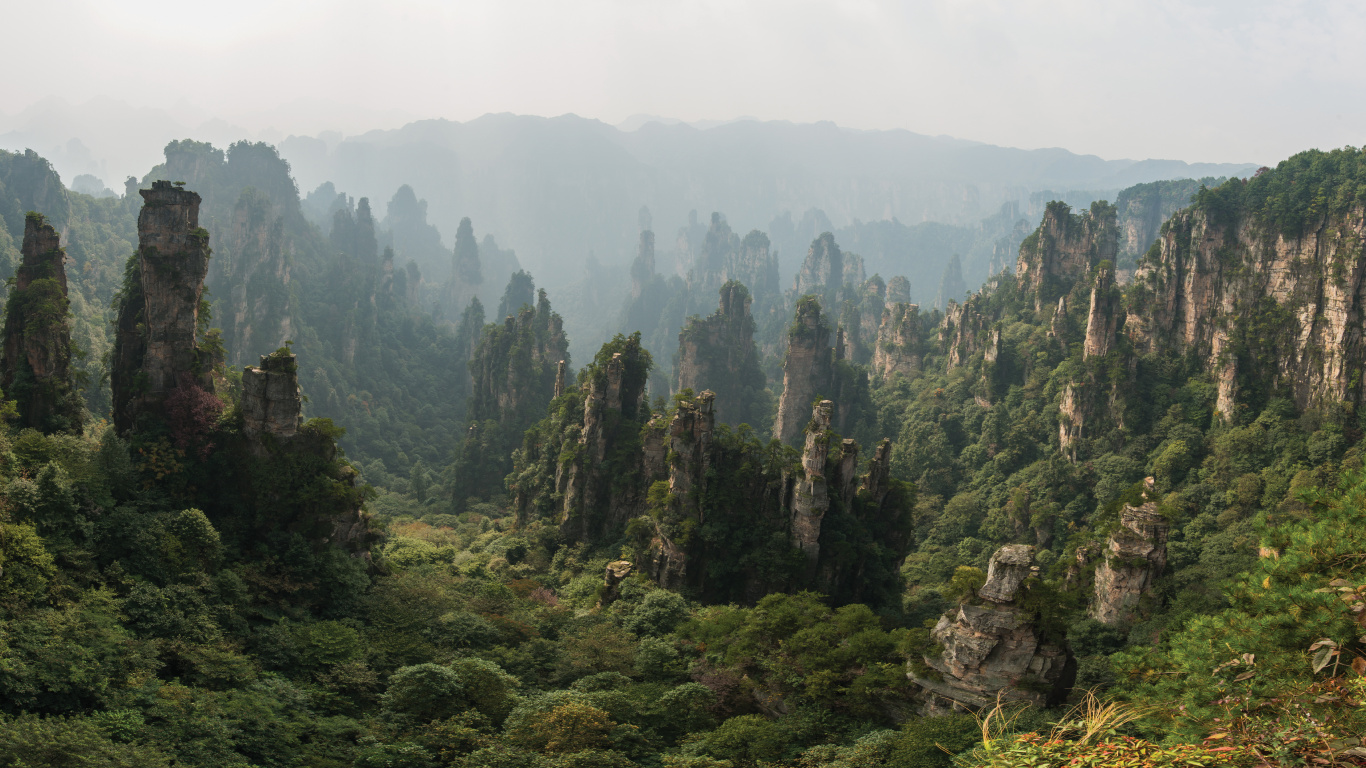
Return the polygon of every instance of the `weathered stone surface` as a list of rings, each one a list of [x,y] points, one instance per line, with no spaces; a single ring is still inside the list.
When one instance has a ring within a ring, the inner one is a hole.
[[[605,589],[598,603],[598,607],[605,607],[614,602],[619,596],[619,585],[635,570],[632,562],[624,560],[619,560],[608,563],[605,569],[604,580]]]
[[[1030,574],[1035,548],[1029,545],[1008,545],[999,549],[989,561],[987,581],[977,594],[984,599],[997,603],[1008,603],[1014,600],[1021,585]]]
[[[922,357],[921,349],[922,331],[917,304],[897,303],[885,308],[882,313],[872,364],[874,375],[889,381],[895,374],[910,379],[920,376]]]
[[[296,355],[277,352],[260,358],[260,366],[247,368],[243,371],[240,409],[243,417],[243,431],[258,442],[264,434],[278,440],[286,440],[296,435],[302,422],[302,404],[298,382]]]
[[[1148,501],[1136,507],[1125,504],[1121,512],[1120,528],[1110,536],[1095,574],[1094,597],[1089,613],[1099,621],[1108,625],[1122,624],[1131,620],[1141,597],[1165,568],[1169,525],[1159,512],[1155,501]]]
[[[1366,210],[1359,206],[1339,215],[1324,217],[1297,237],[1267,230],[1249,214],[1230,222],[1214,222],[1203,209],[1192,208],[1176,212],[1159,241],[1157,258],[1143,262],[1134,277],[1128,334],[1140,350],[1195,354],[1215,376],[1218,386],[1217,409],[1230,420],[1237,406],[1237,366],[1231,334],[1265,325],[1265,330],[1248,334],[1247,343],[1276,364],[1271,370],[1250,372],[1291,393],[1299,409],[1339,402],[1362,403],[1363,389],[1358,373],[1366,363],[1366,253],[1359,247],[1366,234]]]
[[[887,284],[885,301],[890,305],[899,304],[909,304],[911,300],[910,297],[910,291],[909,280],[903,276],[894,276],[889,280]]]
[[[155,181],[150,190],[139,190],[145,202],[138,219],[139,240],[137,285],[128,286],[119,313],[110,375],[115,427],[122,435],[134,430],[142,416],[161,416],[159,407],[168,393],[188,378],[207,391],[214,386],[201,362],[197,336],[199,304],[210,256],[207,231],[198,226],[199,195],[164,181]]]
[[[821,523],[830,503],[826,476],[826,462],[829,450],[828,435],[834,404],[828,400],[822,400],[813,409],[806,437],[802,460],[803,475],[797,483],[792,510],[791,524],[792,538],[797,547],[807,555],[808,561],[813,562],[819,558],[819,542]]]
[[[6,398],[14,401],[18,409],[20,425],[47,432],[60,431],[80,432],[84,410],[70,373],[71,346],[71,326],[65,269],[65,251],[61,248],[59,233],[41,216],[31,212],[26,218],[21,252],[22,258],[5,310],[3,349],[0,353],[0,385]]]
[[[1040,706],[1058,703],[1071,683],[1071,659],[1065,648],[1044,638],[1034,624],[1034,617],[1012,604],[1032,566],[1033,546],[1010,545],[993,554],[987,583],[981,592],[987,603],[981,606],[963,605],[941,618],[930,634],[944,649],[941,653],[923,658],[926,664],[941,675],[940,680],[908,675],[927,692],[925,712],[932,714],[952,709],[979,709],[995,705],[999,694],[1002,701],[1026,701]]]
[[[802,434],[808,421],[812,401],[828,387],[831,380],[834,361],[830,338],[830,328],[823,319],[819,302],[806,300],[798,303],[794,322],[789,333],[788,351],[784,363],[784,384],[774,428],[774,438],[788,444],[795,444]]]
[[[692,320],[679,333],[679,351],[676,364],[677,382],[676,391],[690,389],[694,391],[712,390],[716,397],[716,418],[726,424],[755,423],[761,414],[753,412],[755,393],[763,388],[765,382],[754,340],[755,323],[750,314],[751,298],[745,285],[732,280],[721,287],[719,310],[706,318]]]
[[[826,232],[814,239],[801,269],[794,279],[794,291],[797,296],[813,294],[829,299],[837,298],[833,293],[840,292],[846,284],[861,286],[866,280],[862,258],[854,254],[845,254],[836,243],[833,234]]]
[[[868,472],[861,485],[861,489],[867,492],[869,496],[877,506],[881,506],[890,488],[890,458],[891,442],[890,438],[884,438],[879,444],[868,466]]]
[[[1121,315],[1121,300],[1119,292],[1115,287],[1113,266],[1103,262],[1098,268],[1092,292],[1086,332],[1083,348],[1083,359],[1094,357],[1104,357],[1114,348]]]
[[[1079,390],[1079,385],[1070,382],[1064,387],[1059,407],[1059,442],[1061,452],[1074,462],[1077,457],[1077,443],[1083,438],[1086,425],[1086,411],[1083,405],[1083,394]]]
[[[1016,276],[1023,291],[1034,294],[1036,311],[1055,301],[1058,295],[1066,293],[1077,280],[1104,260],[1114,262],[1118,246],[1118,233],[1115,207],[1101,201],[1092,204],[1091,209],[1074,216],[1066,203],[1054,202],[1048,204],[1040,228],[1022,243],[1016,267]]]
[[[982,350],[989,322],[987,318],[977,312],[972,300],[962,305],[950,300],[940,327],[940,338],[946,349],[947,355],[947,366],[949,370],[964,365],[974,353]]]
[[[289,258],[290,247],[284,232],[284,218],[267,196],[253,189],[247,189],[241,194],[213,260],[213,275],[210,280],[216,294],[225,295],[226,300],[217,302],[215,319],[221,326],[229,363],[239,366],[250,360],[252,353],[277,349],[293,336]],[[249,290],[259,286],[273,286],[271,290]],[[392,273],[392,253],[385,268]]]

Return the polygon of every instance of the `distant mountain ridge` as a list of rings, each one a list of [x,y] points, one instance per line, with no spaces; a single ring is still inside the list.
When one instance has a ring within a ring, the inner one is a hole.
[[[735,230],[765,229],[776,216],[820,208],[838,228],[859,219],[975,224],[1010,201],[1027,202],[1031,193],[1046,190],[1112,190],[1163,179],[1248,175],[1256,164],[1211,164],[1164,160],[1109,160],[1059,149],[1020,150],[900,130],[862,131],[821,123],[737,121],[706,129],[651,120],[630,131],[570,114],[551,118],[494,113],[464,123],[442,120],[416,121],[396,130],[374,131],[333,143],[317,138],[291,137],[279,145],[305,191],[327,180],[350,193],[384,199],[405,182],[430,204],[431,222],[447,233],[466,215],[515,249],[524,265],[553,284],[574,279],[578,266],[590,251],[605,263],[626,263],[635,250],[640,206],[651,209],[659,232],[669,232],[687,221],[688,211],[724,211]]]

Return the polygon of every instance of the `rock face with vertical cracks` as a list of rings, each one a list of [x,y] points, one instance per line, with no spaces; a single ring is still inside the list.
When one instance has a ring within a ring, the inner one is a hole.
[[[1237,406],[1240,379],[1256,380],[1289,393],[1300,410],[1344,401],[1358,406],[1364,400],[1360,371],[1366,364],[1366,250],[1366,209],[1358,205],[1339,213],[1318,216],[1297,232],[1285,233],[1259,221],[1252,211],[1236,211],[1217,217],[1198,205],[1177,212],[1164,227],[1154,253],[1139,266],[1131,286],[1128,334],[1139,351],[1195,355],[1214,376],[1218,387],[1216,406],[1225,419],[1232,419]]]
[[[295,355],[280,351],[261,357],[259,366],[246,368],[243,372],[240,409],[243,417],[243,432],[258,443],[266,434],[277,440],[288,440],[296,435],[302,420],[301,412],[302,408]]]
[[[214,286],[227,286],[227,301],[218,303],[215,315],[222,328],[230,364],[241,365],[250,360],[252,352],[278,348],[294,335],[290,293],[291,273],[288,256],[290,249],[284,230],[284,219],[268,197],[255,189],[243,190],[234,208],[231,221],[219,242],[210,283]],[[392,258],[385,263],[385,277],[392,288]]]
[[[1053,303],[1070,289],[1074,282],[1104,260],[1114,262],[1118,248],[1118,232],[1115,207],[1099,200],[1080,215],[1074,215],[1067,204],[1055,201],[1048,204],[1040,227],[1021,243],[1015,275],[1023,292],[1034,294],[1036,311]]]
[[[72,352],[70,314],[64,265],[65,253],[61,247],[59,233],[40,215],[31,212],[26,218],[20,265],[5,310],[3,350],[0,354],[0,385],[6,398],[15,401],[21,425],[47,432],[64,431],[79,432],[83,422],[83,407],[70,374],[69,365]]]
[[[828,400],[821,400],[813,409],[802,456],[802,476],[798,479],[792,504],[791,521],[791,533],[796,546],[805,554],[809,562],[813,563],[819,559],[819,541],[822,520],[830,504],[826,474],[826,463],[829,452],[828,435],[834,404]]]
[[[986,584],[977,592],[982,604],[962,604],[941,618],[930,635],[944,650],[923,660],[936,675],[926,676],[909,675],[926,693],[926,712],[932,714],[954,709],[980,710],[996,704],[998,694],[1003,701],[1022,701],[1041,706],[1058,703],[1071,683],[1072,665],[1067,649],[1045,637],[1036,626],[1036,615],[1020,606],[1033,566],[1034,547],[1026,545],[1007,545],[991,557]]]
[[[920,374],[922,358],[921,343],[922,330],[917,304],[895,303],[883,309],[872,362],[873,374],[889,381],[896,374],[911,380]]]
[[[711,390],[716,394],[716,419],[729,424],[756,423],[763,415],[758,410],[769,401],[759,398],[765,385],[765,378],[759,363],[758,351],[753,339],[756,325],[749,311],[751,301],[749,291],[740,282],[732,281],[721,287],[719,309],[707,318],[691,320],[679,335],[679,354],[677,360],[677,390],[691,389],[696,392]]]
[[[201,296],[210,256],[207,231],[198,226],[200,195],[164,181],[156,181],[150,190],[139,190],[145,202],[138,219],[139,246],[119,310],[111,371],[115,427],[122,435],[137,430],[146,418],[160,418],[160,406],[170,392],[183,385],[212,391],[212,360],[199,350],[197,337]]]
[[[797,304],[795,320],[790,328],[788,349],[784,364],[784,384],[774,428],[774,438],[788,444],[795,444],[805,428],[813,400],[831,382],[834,360],[833,349],[830,345],[830,329],[822,316],[820,304],[816,300],[804,299]]]
[[[1090,616],[1107,625],[1123,624],[1131,620],[1141,598],[1165,568],[1167,554],[1166,545],[1170,525],[1159,512],[1155,501],[1148,501],[1138,506],[1125,505],[1122,509],[1119,529],[1110,536],[1095,574],[1094,598],[1090,607]]]

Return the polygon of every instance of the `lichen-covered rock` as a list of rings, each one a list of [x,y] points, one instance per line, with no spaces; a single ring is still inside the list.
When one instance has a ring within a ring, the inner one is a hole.
[[[987,582],[979,592],[983,605],[964,604],[942,617],[931,632],[932,639],[942,647],[942,652],[924,657],[924,661],[938,676],[909,675],[926,693],[926,712],[932,714],[953,709],[975,710],[990,707],[999,701],[1023,701],[1042,706],[1056,704],[1062,699],[1074,673],[1067,648],[1044,635],[1036,624],[1036,615],[1018,605],[1021,590],[1032,569],[1034,547],[1024,545],[1008,545],[992,555]]]
[[[295,436],[302,421],[302,406],[295,355],[282,350],[260,358],[259,366],[246,368],[243,372],[240,408],[243,418],[243,430],[247,436],[259,442],[264,434],[276,440],[286,440]]]
[[[6,398],[16,402],[20,425],[47,432],[64,431],[79,432],[83,422],[84,409],[70,373],[70,361],[72,353],[70,312],[64,263],[66,258],[57,232],[40,214],[30,213],[26,218],[21,252],[22,257],[5,309],[3,348],[0,352],[0,385]]]
[[[1159,511],[1156,501],[1147,501],[1138,506],[1125,505],[1121,510],[1120,527],[1109,538],[1095,573],[1094,598],[1090,607],[1090,616],[1107,625],[1122,624],[1132,619],[1139,600],[1165,568],[1167,552],[1166,547],[1169,524]],[[1151,487],[1153,478],[1147,478]]]
[[[165,181],[155,181],[150,190],[139,190],[145,202],[138,219],[139,246],[134,270],[124,288],[116,326],[115,345],[110,373],[115,427],[122,435],[136,430],[143,418],[162,418],[161,405],[171,391],[185,384],[212,392],[212,362],[198,346],[199,309],[210,255],[207,231],[198,226],[199,195]]]

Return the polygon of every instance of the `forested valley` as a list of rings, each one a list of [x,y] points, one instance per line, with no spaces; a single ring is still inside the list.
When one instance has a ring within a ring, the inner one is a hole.
[[[643,207],[629,273],[598,267],[559,297],[468,217],[450,234],[427,222],[427,204],[406,184],[385,205],[326,184],[302,194],[274,146],[178,141],[166,146],[164,162],[114,195],[73,192],[39,154],[0,152],[0,276],[6,277],[0,391],[0,766],[328,766],[366,768],[1215,766],[1366,765],[1366,389],[1366,150],[1306,151],[1245,178],[1157,181],[1079,206],[1053,200],[1027,223],[1010,207],[972,229],[939,229],[943,279],[926,286],[922,263],[882,276],[833,231],[814,232],[803,255],[777,252],[799,230],[734,232],[722,211],[661,234]],[[955,250],[980,255],[991,277],[973,287]],[[861,245],[904,238],[906,228],[858,226]],[[572,338],[567,328],[606,328],[602,338]]]

